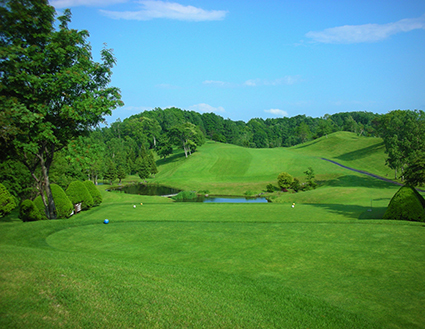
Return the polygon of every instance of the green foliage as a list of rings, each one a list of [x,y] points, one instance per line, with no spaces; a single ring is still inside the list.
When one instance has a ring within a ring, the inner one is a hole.
[[[103,176],[104,180],[108,181],[111,186],[113,182],[117,177],[117,171],[116,167],[112,161],[108,161],[108,162],[106,170]]]
[[[268,184],[266,187],[267,192],[271,193],[275,191],[275,188],[273,184]]]
[[[192,200],[197,198],[197,194],[195,192],[191,191],[182,191],[177,194],[177,195],[172,197],[173,200],[178,201]]]
[[[296,192],[299,192],[297,191],[302,190],[302,186],[299,179],[298,178],[294,178],[293,182],[291,183],[290,188]]]
[[[39,212],[40,217],[44,220],[44,219],[48,219],[46,215],[45,208],[44,204],[42,200],[41,195],[38,195],[34,200],[33,202],[34,204],[37,208]]]
[[[32,200],[26,199],[21,203],[20,207],[19,218],[24,222],[35,221],[43,219],[40,213],[39,210]]]
[[[383,217],[385,219],[407,220],[412,221],[425,221],[425,201],[423,197],[413,188],[409,186],[402,186],[393,197],[390,202],[386,211]]]
[[[0,63],[1,81],[0,108],[0,127],[10,127],[0,133],[0,146],[2,153],[11,156],[25,164],[36,180],[39,190],[43,190],[50,201],[46,210],[48,218],[55,218],[55,207],[51,193],[49,175],[55,152],[64,148],[72,140],[87,133],[117,107],[123,105],[118,88],[110,87],[112,68],[116,62],[111,50],[105,48],[101,52],[101,63],[97,63],[92,60],[91,47],[87,39],[89,35],[88,31],[79,31],[68,27],[71,17],[70,9],[65,9],[62,16],[58,17],[59,25],[55,30],[55,9],[45,1],[32,1],[3,1],[0,12],[0,21],[1,59]],[[38,169],[41,168],[42,178],[37,178]]]
[[[15,199],[9,192],[4,185],[0,183],[0,217],[2,217],[8,214],[16,207],[16,203]]]
[[[293,182],[293,178],[289,173],[283,172],[279,174],[277,180],[278,185],[282,190],[290,188],[290,187]]]
[[[85,181],[83,182],[86,188],[89,192],[92,197],[93,201],[93,206],[97,206],[101,204],[102,202],[102,196],[101,194],[92,181]]]
[[[68,197],[64,191],[59,185],[55,184],[51,184],[52,193],[56,208],[56,212],[57,218],[66,218],[70,217],[74,209],[73,205]],[[48,219],[46,215],[45,206],[40,195],[35,198],[34,203],[37,208],[42,219]]]
[[[148,161],[148,159],[140,157],[137,157],[135,165],[137,173],[141,179],[145,179],[149,178],[150,174],[150,167]]]
[[[407,185],[416,186],[421,186],[425,184],[425,155],[420,155],[422,156],[417,157],[406,169],[404,177],[405,177],[405,181]]]
[[[117,171],[117,177],[119,180],[119,184],[121,184],[122,179],[125,179],[127,175],[123,165],[119,165],[121,166],[118,166]]]
[[[57,214],[58,218],[66,218],[70,217],[74,209],[72,202],[64,191],[59,185],[55,184],[51,184],[52,194],[55,202]]]
[[[80,181],[72,181],[66,190],[66,194],[74,205],[80,203],[82,203],[82,210],[90,209],[93,205],[93,199],[91,195],[87,189],[84,183]]]

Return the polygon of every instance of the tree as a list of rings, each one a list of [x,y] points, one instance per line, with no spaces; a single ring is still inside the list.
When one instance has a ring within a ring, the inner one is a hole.
[[[307,185],[311,188],[315,189],[317,187],[317,183],[315,181],[315,175],[314,171],[312,167],[308,167],[308,170],[303,173],[306,174],[307,181]]]
[[[136,166],[136,170],[138,174],[141,179],[145,179],[149,177],[150,175],[150,169],[149,164],[147,160],[147,158],[138,157],[135,164]]]
[[[176,145],[180,146],[184,150],[186,158],[190,155],[196,146],[201,146],[204,142],[204,136],[198,127],[191,123],[187,122],[185,124],[177,125],[170,129],[169,134],[168,132],[169,137]]]
[[[409,186],[402,186],[396,193],[391,200],[385,213],[384,214],[383,219],[410,220],[414,221],[418,221],[425,222],[425,201],[423,197],[413,188]]]
[[[283,172],[278,175],[277,182],[279,186],[282,190],[286,190],[286,189],[290,188],[291,184],[292,184],[294,179],[293,178],[289,173]]]
[[[2,217],[8,214],[16,207],[16,203],[14,198],[8,191],[3,184],[0,183],[0,217]]]
[[[21,161],[27,167],[37,184],[48,218],[56,218],[56,209],[50,186],[49,171],[52,164],[55,152],[63,148],[73,139],[88,132],[94,126],[103,121],[103,117],[117,107],[123,105],[118,89],[109,86],[115,59],[111,50],[104,48],[101,52],[102,63],[92,61],[91,48],[87,40],[88,32],[69,29],[68,24],[71,19],[71,13],[67,8],[59,19],[60,23],[58,30],[54,30],[54,8],[48,4],[47,0],[10,0],[0,7],[0,69],[1,75],[0,100],[1,124],[6,123],[8,128],[0,133],[0,147],[12,156]],[[39,175],[36,168],[40,168]]]
[[[414,187],[415,186],[421,186],[425,184],[425,155],[421,155],[409,164],[405,171],[405,180],[406,184],[407,184]]]
[[[121,184],[122,179],[125,179],[126,177],[126,172],[123,165],[119,165],[121,166],[118,166],[117,171],[117,177],[119,180],[119,184]]]
[[[388,113],[376,120],[379,135],[384,139],[385,151],[388,155],[386,163],[389,167],[395,171],[395,180],[400,173],[402,179],[406,168],[425,148],[425,115],[424,111],[396,110]]]

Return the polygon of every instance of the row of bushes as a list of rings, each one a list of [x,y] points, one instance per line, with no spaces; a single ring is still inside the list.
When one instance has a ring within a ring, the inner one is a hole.
[[[100,204],[103,201],[100,193],[94,184],[90,181],[80,182],[82,181],[72,181],[69,185],[65,192],[58,184],[51,184],[52,195],[55,203],[57,218],[68,218],[74,213],[74,205],[81,203],[81,210],[85,210]],[[25,200],[21,203],[20,210],[20,217],[22,221],[34,221],[48,218],[45,213],[45,207],[41,197],[41,194],[33,201],[29,200]]]

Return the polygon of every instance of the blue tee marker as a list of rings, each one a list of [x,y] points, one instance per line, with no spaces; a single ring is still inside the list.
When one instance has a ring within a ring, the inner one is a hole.
[[[108,218],[107,220],[106,218],[103,222],[104,224],[108,224],[109,222]]]

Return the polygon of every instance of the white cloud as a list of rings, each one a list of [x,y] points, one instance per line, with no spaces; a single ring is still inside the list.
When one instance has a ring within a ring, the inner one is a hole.
[[[223,20],[228,11],[220,10],[206,10],[192,6],[185,6],[178,3],[170,2],[148,0],[146,1],[138,1],[142,6],[142,10],[132,11],[113,11],[101,10],[102,13],[107,16],[114,19],[137,20],[149,20],[157,18],[163,18],[187,21],[206,21]]]
[[[50,0],[49,2],[53,7],[58,8],[68,8],[80,6],[100,6],[104,7],[109,5],[128,2],[128,0]]]
[[[200,103],[200,104],[193,105],[189,107],[189,110],[191,110],[204,113],[211,113],[209,112],[221,113],[225,112],[225,109],[222,107],[218,107],[216,108],[204,103]]]
[[[277,79],[272,80],[262,79],[250,79],[242,83],[234,83],[223,81],[211,80],[207,80],[203,82],[203,84],[216,86],[223,87],[244,87],[267,86],[290,85],[301,81],[301,76],[287,76]]]
[[[345,44],[367,42],[375,42],[386,39],[392,35],[402,32],[408,32],[417,29],[425,29],[425,14],[418,18],[404,19],[396,22],[385,24],[383,24],[348,25],[326,29],[322,31],[310,31],[305,36],[312,39],[316,42],[325,43],[341,43]]]
[[[285,77],[273,80],[259,79],[251,79],[244,82],[245,87],[246,86],[268,86],[287,85],[291,85],[301,80],[299,76],[285,76]]]
[[[264,112],[272,114],[278,116],[284,117],[288,116],[288,113],[286,111],[278,109],[272,109],[268,110],[264,110]]]

